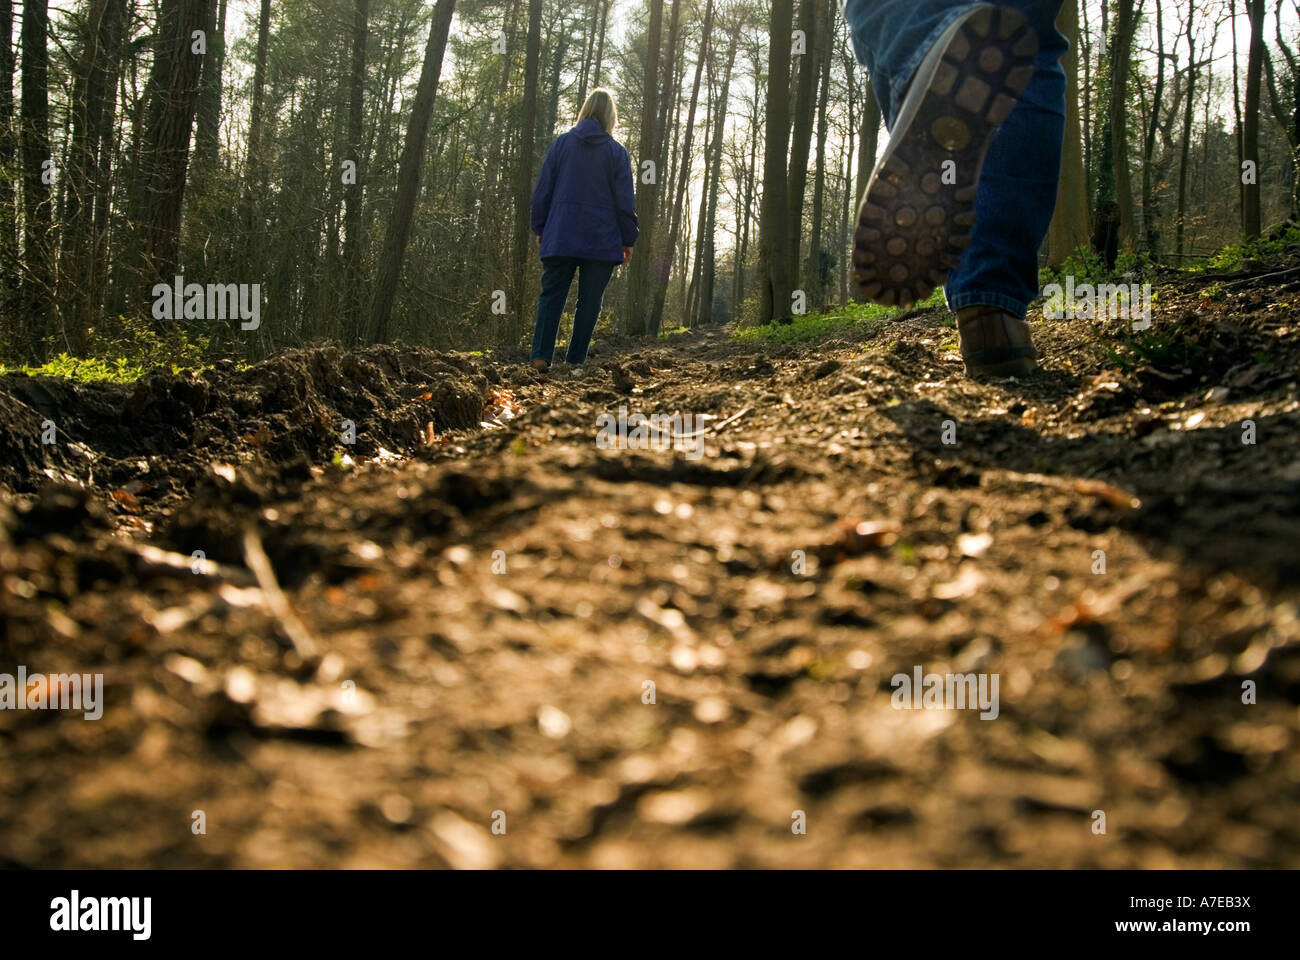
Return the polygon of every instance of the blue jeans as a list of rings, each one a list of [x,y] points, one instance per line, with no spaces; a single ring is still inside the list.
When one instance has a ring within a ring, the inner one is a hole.
[[[542,287],[539,297],[530,359],[544,359],[548,364],[552,362],[561,315],[576,270],[578,274],[578,295],[572,334],[565,359],[567,363],[579,364],[584,362],[600,309],[604,291],[616,266],[615,262],[567,257],[543,258]]]
[[[947,302],[952,311],[976,304],[994,306],[1022,317],[1038,294],[1038,251],[1048,229],[1055,207],[1065,123],[1065,73],[1058,60],[1069,46],[1054,24],[1063,0],[993,0],[998,5],[1021,10],[1038,33],[1039,47],[1034,76],[992,141],[983,166],[976,199],[976,220],[971,243],[944,288]],[[938,36],[955,19],[978,4],[972,0],[842,0],[857,59],[866,66],[887,126],[892,129],[912,75]]]

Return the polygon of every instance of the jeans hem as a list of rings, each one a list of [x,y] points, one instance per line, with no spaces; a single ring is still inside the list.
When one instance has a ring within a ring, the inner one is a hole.
[[[978,305],[995,307],[1013,314],[1023,320],[1027,313],[1028,306],[1026,302],[1000,293],[982,292],[971,291],[954,294],[945,294],[949,309],[955,312],[960,309]]]

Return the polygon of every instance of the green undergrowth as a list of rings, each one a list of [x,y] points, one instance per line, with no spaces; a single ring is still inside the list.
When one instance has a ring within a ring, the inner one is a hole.
[[[733,333],[733,339],[743,342],[789,343],[815,340],[829,333],[843,331],[859,327],[871,331],[900,316],[904,311],[899,308],[870,304],[853,303],[826,311],[795,316],[790,324],[770,324],[738,327]],[[912,309],[923,309],[945,305],[942,290],[937,290]]]

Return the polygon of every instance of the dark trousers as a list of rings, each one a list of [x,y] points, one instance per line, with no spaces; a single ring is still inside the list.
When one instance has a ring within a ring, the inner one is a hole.
[[[548,257],[543,260],[542,287],[538,302],[531,357],[552,361],[559,324],[575,271],[578,275],[578,295],[572,334],[565,359],[569,363],[579,364],[585,361],[591,338],[599,313],[604,291],[617,264],[613,262],[569,257]]]

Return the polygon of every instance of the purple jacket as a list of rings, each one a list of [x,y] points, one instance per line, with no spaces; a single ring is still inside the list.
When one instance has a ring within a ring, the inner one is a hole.
[[[605,132],[599,121],[590,116],[556,139],[546,154],[531,201],[531,227],[541,238],[541,258],[560,256],[622,262],[622,246],[633,246],[638,235],[631,161],[626,149]]]

